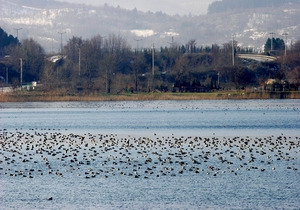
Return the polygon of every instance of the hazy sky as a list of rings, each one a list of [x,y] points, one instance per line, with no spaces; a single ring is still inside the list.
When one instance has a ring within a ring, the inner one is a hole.
[[[122,8],[130,9],[134,9],[135,7],[139,10],[144,11],[153,11],[151,12],[161,11],[171,15],[177,14],[182,15],[190,13],[194,15],[206,14],[208,5],[217,0],[58,0],[60,1],[64,1],[72,3],[82,3],[96,5],[103,5],[106,3],[111,6],[118,6],[118,5]]]

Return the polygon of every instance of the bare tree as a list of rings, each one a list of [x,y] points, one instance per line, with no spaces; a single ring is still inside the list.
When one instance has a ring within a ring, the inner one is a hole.
[[[187,44],[186,47],[188,51],[188,52],[192,53],[196,52],[196,44],[197,44],[195,39],[191,39]]]

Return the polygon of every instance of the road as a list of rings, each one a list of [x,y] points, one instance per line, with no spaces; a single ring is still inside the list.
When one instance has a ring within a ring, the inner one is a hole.
[[[237,57],[246,59],[250,59],[262,62],[267,62],[274,61],[278,58],[271,56],[262,55],[256,54],[237,54]]]

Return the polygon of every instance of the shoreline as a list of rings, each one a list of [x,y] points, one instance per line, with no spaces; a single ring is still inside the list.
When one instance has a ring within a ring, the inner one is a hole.
[[[192,93],[157,93],[159,92],[151,93],[136,93],[114,94],[107,94],[91,93],[87,94],[73,95],[55,92],[43,93],[45,92],[37,92],[20,91],[12,93],[0,94],[0,102],[45,102],[68,101],[131,101],[172,100],[234,100],[267,99],[300,99],[300,91],[278,92],[247,92],[243,91],[237,92],[230,91],[218,92]]]

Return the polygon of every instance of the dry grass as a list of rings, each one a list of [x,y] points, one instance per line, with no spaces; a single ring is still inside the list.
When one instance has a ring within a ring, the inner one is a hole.
[[[0,102],[7,102],[48,101],[117,101],[140,100],[217,100],[240,99],[300,99],[300,92],[219,92],[197,93],[156,93],[120,94],[117,95],[113,94],[97,94],[97,93],[81,95],[71,95],[54,92],[51,93],[37,92],[18,91],[18,92],[2,94],[0,92]]]

